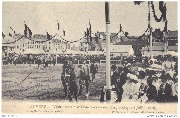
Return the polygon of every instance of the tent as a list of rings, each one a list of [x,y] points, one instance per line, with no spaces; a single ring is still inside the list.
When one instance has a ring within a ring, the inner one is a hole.
[[[25,54],[45,54],[44,50],[37,49],[39,50],[31,49],[27,49],[22,53]]]

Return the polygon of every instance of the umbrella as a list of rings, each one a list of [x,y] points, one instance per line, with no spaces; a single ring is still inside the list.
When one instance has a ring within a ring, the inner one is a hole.
[[[127,76],[131,81],[131,82],[138,83],[138,81],[139,81],[137,76],[133,74],[128,73]]]

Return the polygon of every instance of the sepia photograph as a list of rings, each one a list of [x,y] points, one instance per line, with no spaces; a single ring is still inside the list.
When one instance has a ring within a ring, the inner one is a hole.
[[[46,114],[80,113],[84,114],[131,113],[135,113],[139,114],[148,113],[177,114],[178,98],[178,1],[77,1],[68,2],[56,1],[36,1],[3,1],[2,4],[2,67],[2,78],[1,82],[2,94],[1,98],[2,104],[2,113],[37,114],[45,113]]]

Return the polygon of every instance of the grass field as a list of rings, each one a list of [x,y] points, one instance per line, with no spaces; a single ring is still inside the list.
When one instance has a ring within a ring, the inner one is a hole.
[[[43,68],[42,66],[39,70],[36,66],[31,66],[25,65],[27,66],[19,65],[16,66],[12,65],[7,65],[2,67],[2,97],[3,99],[24,100],[63,100],[64,96],[64,92],[63,91],[60,77],[61,75],[61,71],[62,65],[52,66],[47,67],[49,68]],[[99,71],[96,75],[95,81],[90,84],[90,91],[89,98],[87,99],[92,100],[99,101],[100,97],[100,95],[101,87],[105,85],[105,68],[104,66],[100,66]],[[84,100],[82,96],[81,100]]]

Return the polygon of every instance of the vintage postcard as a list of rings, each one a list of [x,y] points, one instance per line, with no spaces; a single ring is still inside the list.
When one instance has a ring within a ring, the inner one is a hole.
[[[94,2],[86,1],[61,2],[55,1],[38,2],[32,1],[4,1],[2,4],[2,81],[2,113],[7,114],[115,114],[177,114],[178,96],[178,1],[98,1]]]

